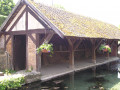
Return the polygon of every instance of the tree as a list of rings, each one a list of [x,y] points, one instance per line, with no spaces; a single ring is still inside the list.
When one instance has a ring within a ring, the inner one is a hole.
[[[13,1],[14,0],[0,0],[0,14],[3,15],[7,15],[5,16],[9,15],[9,14],[12,10],[15,5]]]
[[[0,15],[0,27],[4,21],[5,20],[7,16]]]

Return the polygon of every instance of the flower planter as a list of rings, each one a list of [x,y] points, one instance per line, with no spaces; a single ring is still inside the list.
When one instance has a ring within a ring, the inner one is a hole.
[[[109,52],[110,54],[111,50],[111,49],[109,45],[107,45],[101,44],[99,48],[99,50],[105,52]]]
[[[45,49],[42,49],[42,53],[49,53],[51,52]]]
[[[107,52],[108,51],[105,47],[105,49],[103,49],[103,52]]]

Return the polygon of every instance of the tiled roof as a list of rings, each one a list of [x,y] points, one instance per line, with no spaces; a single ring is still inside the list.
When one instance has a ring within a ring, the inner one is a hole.
[[[29,2],[30,3],[41,13],[56,27],[66,36],[84,37],[87,38],[101,38],[116,39],[120,39],[120,31],[116,26],[100,21],[87,17],[79,15],[74,14],[67,11],[62,10],[48,6],[46,6],[42,4],[33,2],[34,1],[28,0]]]

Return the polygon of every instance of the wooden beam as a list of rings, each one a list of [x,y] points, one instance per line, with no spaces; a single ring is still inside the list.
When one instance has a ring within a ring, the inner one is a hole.
[[[95,43],[95,39],[91,39],[92,45],[92,59],[93,63],[96,63],[96,56]]]
[[[10,35],[6,41],[5,44],[6,46],[7,44],[8,43],[12,36]]]
[[[25,24],[25,28],[27,32],[28,30],[28,6],[26,6],[26,13]]]
[[[32,35],[33,34],[28,34],[28,35],[31,39],[36,46],[36,41]]]
[[[26,34],[26,70],[30,69],[28,67],[28,34]]]
[[[79,46],[81,44],[82,40],[79,40],[77,44],[74,46],[74,50],[76,50]]]
[[[4,51],[6,51],[6,35],[4,33]]]
[[[36,54],[36,67],[37,71],[40,71],[41,67],[41,56],[38,54]],[[39,35],[41,34],[36,34],[36,48],[40,47],[39,46],[40,39]]]
[[[26,7],[17,19],[13,24],[9,30],[7,31],[12,31],[12,30],[14,27],[18,22],[25,12],[26,11]]]
[[[69,45],[73,47],[73,43],[72,43],[71,39],[68,39],[68,41]]]
[[[111,47],[114,42],[114,40],[112,40],[112,43],[111,41],[110,45]]]
[[[52,38],[54,34],[55,33],[50,33],[46,36],[48,37],[45,37],[45,39],[43,43],[49,43],[49,42]]]
[[[97,49],[100,44],[101,44],[102,40],[100,40],[100,41],[97,45],[96,47],[95,45],[95,51]]]
[[[70,68],[74,69],[74,53],[73,44],[71,40],[69,39],[67,39],[69,44],[70,55],[69,60],[70,58]]]
[[[22,30],[18,31],[14,31],[4,32],[5,35],[15,35],[26,34],[30,34],[35,33],[44,34],[45,33],[45,29],[34,29],[32,30],[28,30],[27,32]],[[48,29],[46,33],[55,33],[53,31],[49,30]]]

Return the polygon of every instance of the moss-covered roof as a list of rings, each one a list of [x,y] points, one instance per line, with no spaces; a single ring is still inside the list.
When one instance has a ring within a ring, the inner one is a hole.
[[[82,37],[97,38],[101,38],[116,39],[120,39],[120,31],[116,26],[106,23],[93,19],[92,19],[88,17],[83,16],[74,14],[66,11],[55,8],[48,6],[43,5],[39,3],[39,4],[32,1],[28,0],[34,7],[38,9],[40,13],[41,13],[48,18],[48,20],[52,23],[61,31],[62,31],[65,36],[73,36]]]

